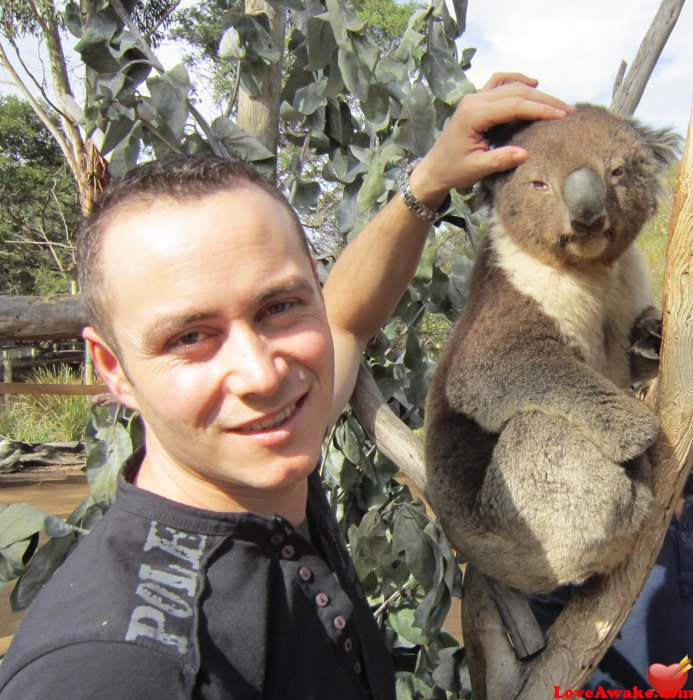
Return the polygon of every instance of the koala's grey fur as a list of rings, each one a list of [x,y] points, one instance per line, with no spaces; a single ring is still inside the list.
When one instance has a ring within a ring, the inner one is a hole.
[[[626,554],[651,505],[647,451],[659,431],[653,412],[626,392],[633,379],[630,352],[633,330],[653,317],[644,256],[632,242],[656,209],[659,175],[675,154],[677,138],[670,130],[653,131],[598,107],[581,105],[564,120],[526,123],[509,140],[529,150],[528,162],[490,181],[493,205],[490,231],[473,267],[467,303],[449,338],[430,389],[426,409],[427,494],[448,536],[465,560],[490,575],[520,590],[542,592],[612,569]]]

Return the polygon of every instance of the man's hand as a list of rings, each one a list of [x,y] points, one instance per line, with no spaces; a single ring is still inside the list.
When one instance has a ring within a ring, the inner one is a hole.
[[[493,126],[515,120],[559,119],[564,117],[573,107],[536,89],[538,81],[518,73],[496,73],[479,92],[467,95],[462,99],[448,124],[430,151],[412,173],[410,178],[412,190],[416,198],[436,210],[450,190],[470,187],[482,178],[492,173],[509,169],[527,160],[527,151],[511,145],[491,150],[483,133]]]
[[[391,314],[414,274],[431,225],[409,210],[397,195],[343,251],[332,269],[324,289],[324,297],[335,346],[335,389],[332,419],[336,419],[352,393],[363,348]],[[518,73],[498,73],[477,93],[465,96],[436,143],[411,174],[410,181],[414,196],[436,211],[450,190],[470,187],[486,175],[513,167],[526,160],[527,154],[522,148],[506,147],[491,150],[483,133],[492,126],[517,119],[560,119],[573,108],[559,100],[536,90],[537,81]]]

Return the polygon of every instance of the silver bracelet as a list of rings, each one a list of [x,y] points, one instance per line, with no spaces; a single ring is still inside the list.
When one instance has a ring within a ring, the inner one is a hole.
[[[410,180],[411,173],[421,160],[420,158],[411,162],[405,167],[401,169],[398,181],[399,189],[400,194],[405,205],[417,216],[424,221],[431,223],[435,223],[446,213],[450,206],[451,200],[450,194],[447,195],[440,208],[436,211],[432,209],[415,197],[411,189]]]

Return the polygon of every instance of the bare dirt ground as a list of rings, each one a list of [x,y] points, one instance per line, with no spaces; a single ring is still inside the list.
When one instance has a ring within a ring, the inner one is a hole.
[[[82,471],[65,469],[4,475],[0,476],[0,503],[7,505],[20,502],[28,502],[45,511],[66,518],[86,496],[88,492],[85,475]],[[10,636],[14,633],[21,619],[21,614],[11,613],[9,598],[14,584],[10,583],[0,590],[0,655],[4,652]]]

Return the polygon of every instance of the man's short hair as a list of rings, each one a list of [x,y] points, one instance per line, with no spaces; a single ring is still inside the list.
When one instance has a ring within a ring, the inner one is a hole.
[[[77,266],[79,286],[89,322],[120,357],[120,349],[114,333],[101,257],[105,232],[115,217],[144,204],[168,199],[174,202],[186,202],[249,184],[258,187],[283,205],[296,225],[296,231],[309,258],[310,254],[303,227],[295,211],[281,192],[246,161],[213,156],[176,155],[143,164],[132,169],[122,178],[112,183],[103,193],[96,203],[93,212],[83,223],[77,235]]]

